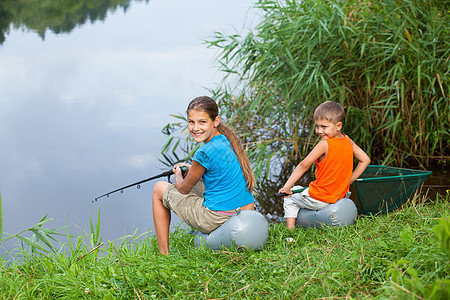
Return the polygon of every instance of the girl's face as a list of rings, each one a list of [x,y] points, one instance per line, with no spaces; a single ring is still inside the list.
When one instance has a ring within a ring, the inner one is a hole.
[[[315,120],[315,129],[317,134],[323,139],[330,139],[336,137],[341,138],[343,137],[340,131],[342,127],[342,123],[340,122],[334,123],[329,121],[325,119],[317,119],[319,120]]]
[[[220,116],[217,116],[215,120],[212,120],[206,112],[197,110],[190,110],[188,113],[188,127],[191,134],[196,142],[203,142],[207,143],[215,136],[219,133],[216,127],[220,124]]]

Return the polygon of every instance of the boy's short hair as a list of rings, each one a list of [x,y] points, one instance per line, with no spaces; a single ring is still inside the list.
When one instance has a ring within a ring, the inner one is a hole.
[[[345,117],[345,112],[343,108],[339,103],[331,101],[326,101],[318,106],[315,110],[314,113],[314,120],[317,120],[324,119],[334,123],[341,122],[343,122]]]

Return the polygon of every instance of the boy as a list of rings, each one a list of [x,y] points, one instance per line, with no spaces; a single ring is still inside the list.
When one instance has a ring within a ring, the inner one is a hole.
[[[315,131],[322,139],[307,156],[303,161],[299,163],[283,187],[278,192],[289,194],[285,197],[284,204],[285,216],[288,228],[293,230],[299,210],[302,208],[313,210],[320,210],[332,203],[336,203],[339,199],[344,198],[349,189],[349,185],[355,181],[363,172],[370,163],[370,159],[366,153],[359,147],[347,136],[341,133],[342,125],[345,116],[345,112],[342,106],[338,103],[331,101],[326,101],[317,107],[314,113]],[[293,195],[292,189],[296,181],[309,169],[314,161],[316,168],[315,174],[316,178],[315,182],[310,183],[309,188],[300,193]],[[353,156],[357,158],[359,162],[353,173]]]

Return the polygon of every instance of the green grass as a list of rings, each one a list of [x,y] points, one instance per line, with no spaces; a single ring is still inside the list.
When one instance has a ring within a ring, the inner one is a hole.
[[[113,243],[88,244],[81,237],[69,247],[66,243],[57,253],[30,253],[24,250],[11,262],[3,260],[0,266],[0,299],[152,299],[156,298],[211,299],[264,299],[365,298],[444,299],[450,295],[449,258],[450,217],[444,215],[450,211],[449,196],[442,197],[433,204],[410,204],[398,211],[385,215],[373,217],[360,216],[352,226],[340,228],[298,229],[292,232],[287,230],[284,224],[271,224],[269,238],[263,250],[258,252],[229,250],[213,251],[208,248],[194,248],[192,237],[183,230],[176,230],[171,235],[171,254],[166,257],[158,254],[155,238],[151,236],[129,236]],[[286,243],[286,237],[292,237],[295,243]]]

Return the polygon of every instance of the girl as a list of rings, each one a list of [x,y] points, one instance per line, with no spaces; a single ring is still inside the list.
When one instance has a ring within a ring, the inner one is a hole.
[[[201,96],[192,100],[187,108],[188,126],[190,132],[195,141],[205,143],[194,153],[192,165],[183,163],[176,165],[173,169],[175,177],[175,184],[161,181],[155,184],[152,196],[153,217],[160,254],[167,255],[169,251],[169,228],[171,216],[170,210],[174,211],[183,221],[193,228],[203,233],[209,233],[231,218],[237,208],[253,210],[255,201],[251,192],[256,182],[248,160],[244,152],[239,139],[232,129],[223,124],[218,113],[218,106],[214,100],[206,96]],[[180,167],[186,165],[187,171],[183,174]]]

